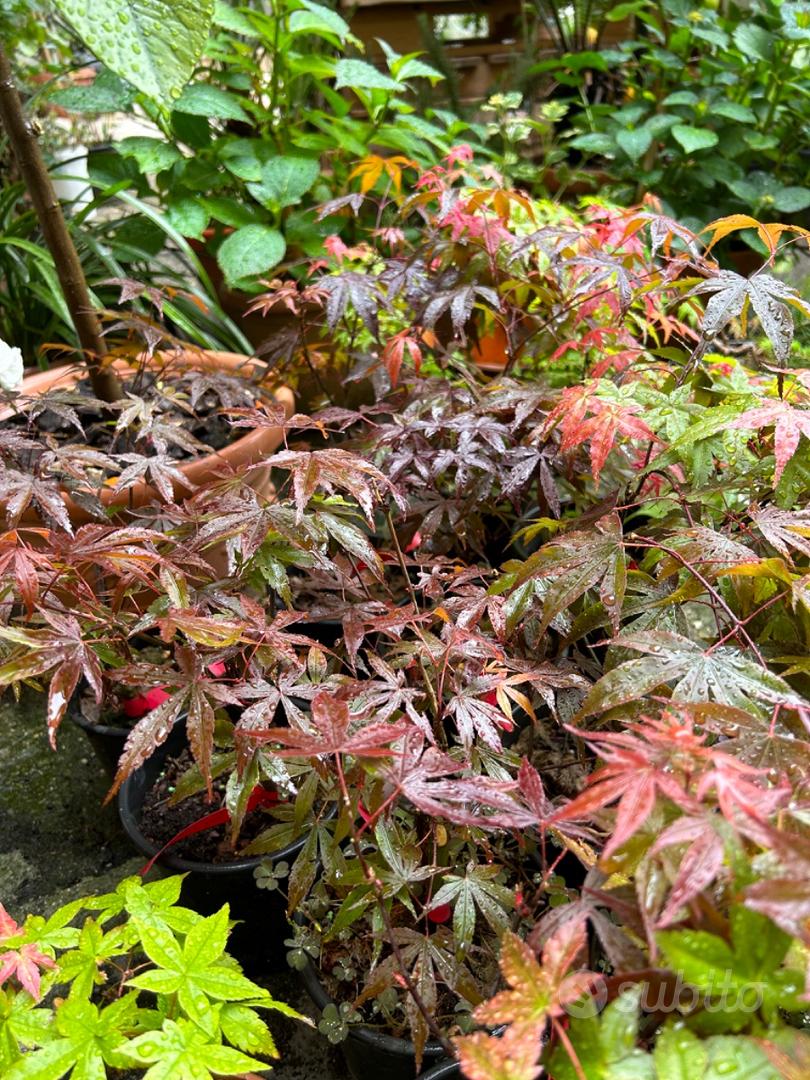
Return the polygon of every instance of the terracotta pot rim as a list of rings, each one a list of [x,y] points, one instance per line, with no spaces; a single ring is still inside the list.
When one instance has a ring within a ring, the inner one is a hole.
[[[251,429],[221,449],[180,463],[176,467],[187,481],[186,495],[222,470],[223,465],[235,467],[244,463],[253,463],[274,450],[283,440],[284,431],[281,427]],[[149,363],[152,367],[177,365],[201,369],[237,371],[247,367],[250,374],[260,363],[257,358],[235,353],[189,347],[176,351],[159,351]],[[119,491],[114,486],[102,486],[99,496],[104,506],[136,509],[151,501],[163,501],[155,488],[144,481]],[[21,393],[33,396],[55,387],[68,387],[79,381],[83,373],[77,365],[37,372],[23,379]],[[288,417],[293,414],[294,404],[293,392],[289,387],[281,386],[272,393]],[[61,495],[75,524],[91,520],[88,514],[77,505],[64,490]],[[121,374],[133,368],[124,360],[115,360],[112,367]],[[0,410],[0,420],[8,418],[12,410]],[[183,489],[179,484],[175,486],[175,498],[182,495]]]

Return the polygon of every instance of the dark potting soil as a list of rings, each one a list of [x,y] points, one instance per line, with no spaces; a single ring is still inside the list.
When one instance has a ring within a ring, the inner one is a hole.
[[[170,371],[138,373],[123,384],[124,392],[151,403],[159,414],[159,423],[181,428],[211,450],[221,450],[243,434],[242,429],[234,428],[232,421],[219,413],[222,408],[231,406],[248,407],[254,404],[258,397],[248,380],[223,372],[204,373],[210,387],[201,392],[192,408],[189,397],[191,389],[187,371],[174,373]],[[116,436],[109,418],[102,416],[88,379],[83,379],[72,386],[42,395],[41,402],[53,399],[56,409],[44,409],[31,417],[24,413],[7,418],[6,424],[33,428],[33,432],[48,435],[61,444],[79,443],[109,453],[145,450],[126,431]],[[167,440],[166,456],[181,463],[196,456],[198,452]],[[71,413],[78,417],[84,429],[83,435],[72,420]],[[171,395],[161,393],[161,385],[171,385]],[[131,399],[125,398],[124,408],[131,404]]]
[[[172,806],[169,801],[181,776],[193,766],[193,759],[189,750],[185,749],[179,754],[168,758],[158,779],[146,794],[139,824],[143,835],[158,848],[162,847],[180,831],[224,806],[226,777],[213,779],[213,802],[208,802],[205,792],[190,796]],[[264,830],[273,824],[273,819],[260,807],[246,815],[235,849],[230,845],[229,822],[201,831],[173,845],[166,852],[188,860],[212,863],[224,863],[245,857],[241,851]]]

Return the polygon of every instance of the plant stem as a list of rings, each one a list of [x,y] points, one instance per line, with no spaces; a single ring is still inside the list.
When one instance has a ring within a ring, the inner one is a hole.
[[[56,272],[83,354],[95,397],[106,402],[118,401],[122,396],[120,385],[113,371],[101,363],[106,352],[99,321],[93,309],[84,273],[43,158],[33,125],[26,119],[6,53],[0,43],[0,122],[4,128],[32,202],[46,243],[53,259]]]
[[[454,1051],[452,1045],[440,1029],[434,1017],[427,1008],[409,971],[399,946],[385,901],[385,897],[379,880],[366,859],[356,831],[352,827],[351,840],[358,862],[367,881],[373,891],[380,915],[385,925],[387,937],[404,983],[427,1026],[448,1056],[453,1056]],[[342,766],[340,754],[335,754],[336,771],[344,805],[351,813],[351,800]]]

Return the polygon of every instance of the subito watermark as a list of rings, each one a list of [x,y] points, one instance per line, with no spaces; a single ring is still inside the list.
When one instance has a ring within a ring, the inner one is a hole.
[[[592,981],[589,993],[564,1004],[564,1011],[574,1019],[584,1019],[597,1016],[611,1000],[630,990],[638,992],[640,986],[639,1008],[645,1013],[676,1014],[686,1015],[698,1008],[707,1013],[735,1013],[754,1014],[764,1003],[765,983],[754,981],[741,983],[738,975],[729,970],[698,988],[679,973],[664,972],[658,977],[619,981],[613,978],[596,975]],[[561,998],[565,998],[563,982]]]

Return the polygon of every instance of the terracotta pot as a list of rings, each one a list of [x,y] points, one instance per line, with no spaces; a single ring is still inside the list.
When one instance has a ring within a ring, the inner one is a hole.
[[[501,373],[505,369],[508,359],[508,342],[506,331],[499,323],[495,323],[493,329],[489,332],[480,336],[471,353],[473,360],[480,369],[489,373]]]
[[[283,428],[275,427],[251,429],[223,449],[179,464],[178,469],[188,482],[187,486],[174,482],[174,494],[177,499],[188,497],[195,488],[204,486],[231,468],[252,464],[271,454],[283,441]],[[254,362],[248,357],[238,354],[187,349],[177,352],[158,353],[152,366],[168,365],[207,370],[243,371],[250,375]],[[103,504],[120,512],[136,510],[152,502],[162,502],[159,492],[145,481],[123,491],[116,491],[114,487],[103,487],[99,494]],[[20,392],[33,397],[52,388],[71,386],[82,378],[82,370],[75,368],[53,368],[24,378]],[[256,490],[269,495],[272,491],[269,468],[256,469],[251,477],[251,484]],[[62,496],[74,525],[85,524],[93,519],[64,492]],[[284,406],[287,417],[293,413],[295,397],[288,387],[281,387],[273,393],[277,401]],[[124,361],[114,361],[114,367],[121,373],[132,370]],[[39,520],[36,512],[32,511],[22,519],[27,523]],[[11,410],[2,410],[0,420],[8,418]]]

